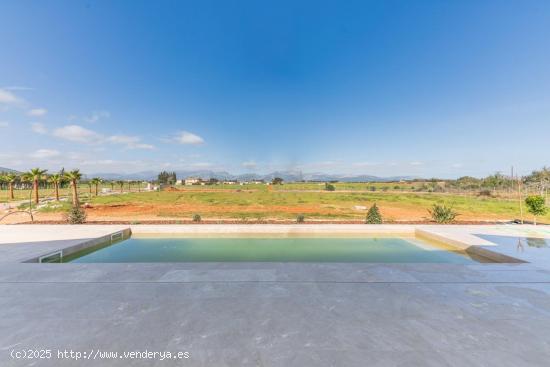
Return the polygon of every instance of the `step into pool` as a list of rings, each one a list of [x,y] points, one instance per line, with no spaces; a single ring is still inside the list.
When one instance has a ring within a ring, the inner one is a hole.
[[[130,238],[116,243],[96,246],[62,258],[62,262],[81,263],[133,263],[164,262],[354,262],[377,263],[447,263],[466,264],[478,262],[464,252],[439,248],[414,238]]]

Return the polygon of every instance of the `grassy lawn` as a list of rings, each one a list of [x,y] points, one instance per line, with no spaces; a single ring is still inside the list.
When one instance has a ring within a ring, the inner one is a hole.
[[[433,193],[429,194],[369,192],[359,193],[278,191],[234,189],[230,191],[191,191],[187,189],[179,192],[152,192],[94,197],[91,204],[95,207],[111,207],[118,210],[122,216],[125,208],[138,207],[142,209],[141,213],[147,213],[161,217],[190,217],[194,214],[200,214],[204,217],[250,219],[278,218],[283,219],[295,218],[297,214],[302,214],[311,219],[362,219],[365,215],[365,211],[356,209],[355,206],[369,206],[376,202],[387,220],[420,220],[428,216],[428,209],[435,203],[443,203],[453,206],[456,211],[460,213],[459,220],[490,219],[511,219],[519,217],[519,210],[517,201],[496,198],[474,197]],[[550,214],[544,219],[549,220]]]
[[[421,193],[396,191],[393,186],[404,184],[391,183],[378,185],[389,185],[393,188],[388,191],[371,191],[370,184],[336,183],[337,190],[333,192],[324,191],[324,184],[308,183],[297,183],[273,186],[253,185],[180,186],[177,191],[147,192],[137,192],[137,186],[130,192],[119,193],[118,188],[110,195],[90,196],[87,184],[79,188],[81,203],[91,203],[92,207],[87,210],[90,217],[99,220],[103,218],[129,220],[142,218],[149,219],[163,219],[174,218],[189,219],[195,214],[200,214],[203,219],[237,219],[242,220],[295,219],[298,214],[303,214],[308,219],[326,219],[363,220],[367,211],[357,207],[370,207],[373,203],[377,203],[386,221],[412,220],[417,221],[424,220],[429,217],[428,209],[435,203],[444,203],[451,206],[460,214],[457,219],[465,221],[476,220],[510,220],[520,217],[518,200],[478,196],[470,196],[445,193]],[[60,205],[54,202],[42,207],[39,212],[52,213],[66,211],[71,204],[67,201]],[[15,190],[18,200],[28,200],[29,190]],[[41,197],[53,197],[53,190],[40,190]],[[60,195],[68,198],[69,189],[61,189]],[[546,223],[550,222],[550,214],[538,220]],[[1,191],[0,195],[5,202],[7,191]],[[524,212],[524,219],[531,220],[531,216]]]

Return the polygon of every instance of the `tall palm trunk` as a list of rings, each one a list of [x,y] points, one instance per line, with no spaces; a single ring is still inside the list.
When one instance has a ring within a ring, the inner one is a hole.
[[[55,194],[56,201],[59,201],[59,183],[55,182],[54,184]]]
[[[73,206],[79,206],[78,193],[77,188],[77,184],[76,180],[73,180],[71,183],[72,188],[73,200]]]
[[[95,196],[98,196],[98,190],[99,184],[96,184],[95,187]]]
[[[34,200],[35,204],[38,204],[39,202],[39,192],[38,194],[39,187],[39,183],[38,179],[35,179],[33,182]]]
[[[8,183],[9,196],[10,200],[13,200],[14,198],[13,183],[9,182],[11,183]]]

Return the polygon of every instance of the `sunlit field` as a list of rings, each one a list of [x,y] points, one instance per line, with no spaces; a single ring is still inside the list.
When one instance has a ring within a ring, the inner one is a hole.
[[[282,185],[249,184],[245,185],[180,186],[161,191],[145,192],[143,187],[135,185],[129,189],[125,185],[121,193],[120,188],[102,185],[108,192],[95,196],[95,189],[90,190],[88,185],[81,185],[79,189],[80,201],[84,204],[90,221],[128,221],[132,222],[174,220],[188,221],[195,215],[200,215],[202,220],[236,220],[249,222],[275,220],[295,220],[298,215],[304,215],[306,221],[363,221],[368,208],[375,203],[379,206],[385,222],[416,221],[429,221],[429,209],[436,203],[452,206],[459,215],[456,221],[506,221],[520,218],[519,202],[505,191],[492,197],[469,193],[414,192],[414,184],[380,183],[335,183],[335,191],[326,191],[324,184],[310,183],[293,183]],[[59,220],[61,216],[70,206],[69,189],[60,189],[61,203],[52,200],[42,201],[38,208],[37,220]],[[15,190],[16,199],[25,201],[20,204],[20,208],[28,208],[29,190]],[[53,190],[41,189],[40,193],[41,199],[53,197]],[[550,223],[550,214],[538,220]],[[8,193],[4,190],[0,194],[5,202]],[[524,219],[532,219],[524,211]]]

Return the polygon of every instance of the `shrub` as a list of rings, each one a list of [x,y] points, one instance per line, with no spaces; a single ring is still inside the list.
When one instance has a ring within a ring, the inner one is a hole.
[[[325,190],[328,191],[335,191],[335,186],[331,184],[327,183],[325,183]]]
[[[453,208],[444,204],[434,204],[431,210],[428,210],[432,218],[435,222],[443,224],[444,223],[452,223],[459,214],[453,210]]]
[[[79,206],[72,206],[70,210],[67,213],[67,222],[70,224],[82,224],[86,222],[86,214],[84,210]]]
[[[376,203],[374,203],[370,208],[367,213],[366,220],[366,224],[381,224],[382,222],[382,217]]]
[[[493,191],[486,189],[484,189],[479,191],[478,196],[492,197],[494,196]]]
[[[296,218],[296,222],[299,223],[304,223],[305,221],[305,216],[303,214],[299,214]]]
[[[193,219],[192,217],[193,222],[201,222],[202,219],[200,215],[198,214],[193,215]]]
[[[376,191],[376,187],[375,186],[371,186],[370,185],[369,190],[373,192]]]
[[[539,195],[530,195],[532,196],[528,196],[525,200],[528,210],[534,217],[534,223],[536,226],[536,220],[537,216],[544,215],[546,214],[548,208],[546,206],[544,197],[543,197]]]

